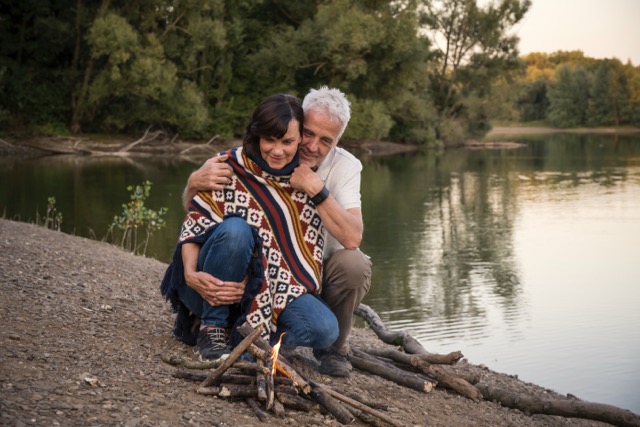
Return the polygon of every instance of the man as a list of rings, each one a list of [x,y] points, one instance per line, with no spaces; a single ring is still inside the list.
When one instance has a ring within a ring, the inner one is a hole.
[[[324,86],[317,90],[312,89],[303,100],[304,118],[303,135],[299,150],[300,166],[294,171],[290,183],[296,189],[305,192],[314,200],[327,232],[324,253],[324,269],[321,296],[337,318],[339,327],[338,339],[328,348],[313,353],[320,363],[319,372],[333,376],[349,376],[351,365],[346,356],[349,351],[348,341],[354,311],[370,288],[371,278],[371,263],[369,258],[358,249],[362,239],[363,229],[361,206],[360,185],[362,165],[354,156],[337,145],[350,119],[350,103],[340,90]],[[232,175],[230,167],[224,163],[227,157],[217,156],[209,160],[198,170],[191,174],[183,195],[184,205],[200,190],[218,190],[223,188]],[[237,294],[238,284],[212,281],[211,285],[223,293],[228,286],[228,295]]]

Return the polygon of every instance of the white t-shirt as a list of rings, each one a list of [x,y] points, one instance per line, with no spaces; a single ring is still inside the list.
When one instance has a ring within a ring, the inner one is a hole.
[[[360,191],[362,164],[357,158],[343,148],[337,147],[333,147],[319,166],[316,172],[317,174],[325,184],[331,194],[340,206],[345,209],[357,208],[361,208],[361,196]],[[326,259],[332,255],[335,251],[344,248],[338,241],[325,230],[325,237],[324,258]]]

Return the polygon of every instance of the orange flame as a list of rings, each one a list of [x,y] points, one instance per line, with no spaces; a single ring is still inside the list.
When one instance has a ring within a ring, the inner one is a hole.
[[[272,363],[272,375],[275,375],[276,371],[277,359],[278,359],[279,351],[281,346],[282,338],[286,332],[283,332],[280,337],[278,343],[273,346],[272,351],[270,357],[270,359]]]

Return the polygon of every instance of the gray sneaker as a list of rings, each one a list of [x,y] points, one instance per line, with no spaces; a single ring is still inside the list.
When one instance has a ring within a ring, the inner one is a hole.
[[[352,369],[352,366],[346,356],[343,356],[335,352],[323,350],[314,350],[314,355],[320,363],[318,371],[323,374],[338,377],[349,377]]]
[[[199,330],[196,348],[202,361],[211,360],[223,359],[229,356],[230,352],[230,349],[227,344],[228,340],[228,334],[226,329],[224,328],[212,326],[205,326],[204,328]]]

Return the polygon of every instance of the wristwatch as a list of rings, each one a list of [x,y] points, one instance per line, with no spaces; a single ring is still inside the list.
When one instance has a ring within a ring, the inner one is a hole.
[[[319,205],[327,199],[330,193],[327,187],[323,185],[323,189],[318,193],[310,199],[314,204],[314,205],[318,206]]]

